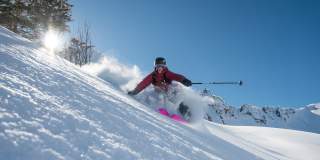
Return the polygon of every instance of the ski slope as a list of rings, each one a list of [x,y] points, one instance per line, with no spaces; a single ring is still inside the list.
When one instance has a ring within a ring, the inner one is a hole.
[[[320,135],[315,133],[282,129],[256,127],[234,126],[221,125],[205,121],[201,121],[194,124],[183,124],[171,120],[157,113],[149,107],[142,104],[123,93],[116,87],[109,83],[82,71],[77,67],[58,57],[49,53],[44,49],[22,38],[0,26],[0,159],[12,160],[25,159],[49,159],[73,160],[84,159],[88,160],[111,159],[182,159],[189,160],[210,159],[219,160],[223,159],[230,160],[266,159],[270,160],[305,159],[311,160],[320,158]]]
[[[230,143],[234,144],[239,147],[254,154],[259,157],[263,159],[286,159],[290,160],[295,159],[319,159],[319,140],[315,140],[319,138],[319,134],[283,129],[262,127],[242,126],[232,126],[220,125],[214,127],[210,126],[207,130],[211,133]]]

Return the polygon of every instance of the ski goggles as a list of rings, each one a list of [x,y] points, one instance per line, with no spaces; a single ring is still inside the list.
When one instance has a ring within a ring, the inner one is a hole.
[[[165,69],[166,67],[166,65],[162,64],[157,64],[156,66],[155,64],[155,68],[154,66],[155,70],[159,70],[161,67],[161,69]]]

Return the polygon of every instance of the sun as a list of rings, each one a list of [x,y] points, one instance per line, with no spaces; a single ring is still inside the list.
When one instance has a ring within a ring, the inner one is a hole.
[[[59,38],[58,33],[52,30],[50,30],[45,34],[43,42],[45,47],[53,51],[54,50],[58,47],[59,42]]]

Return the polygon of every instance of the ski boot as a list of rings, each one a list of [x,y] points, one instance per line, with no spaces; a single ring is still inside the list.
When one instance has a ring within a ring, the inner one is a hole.
[[[182,116],[186,121],[189,121],[191,118],[191,112],[189,107],[182,102],[182,103],[179,104],[179,106],[178,110]]]

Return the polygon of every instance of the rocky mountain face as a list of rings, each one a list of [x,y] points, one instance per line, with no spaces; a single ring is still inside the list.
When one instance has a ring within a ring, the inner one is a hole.
[[[209,97],[212,101],[208,104],[208,108],[205,117],[207,120],[212,121],[218,123],[230,125],[238,125],[261,126],[281,128],[294,129],[298,130],[309,131],[319,133],[320,131],[320,127],[316,123],[320,122],[320,116],[314,113],[319,110],[319,105],[315,104],[309,105],[305,107],[299,108],[267,107],[261,107],[253,105],[247,104],[237,107],[226,104],[222,98],[214,95],[207,90],[204,90],[201,95]]]

